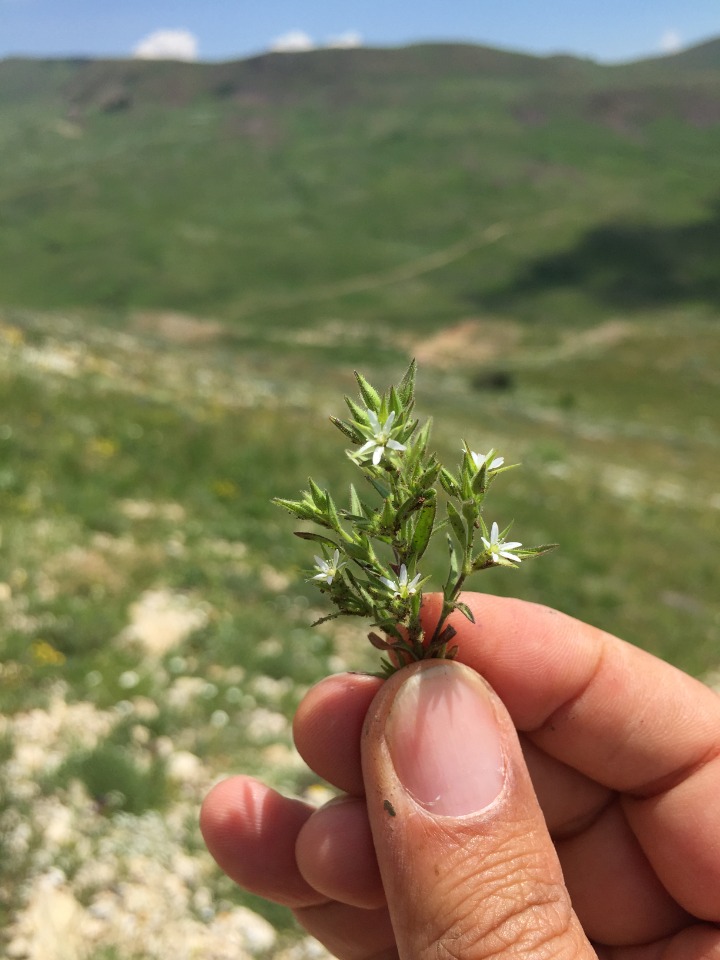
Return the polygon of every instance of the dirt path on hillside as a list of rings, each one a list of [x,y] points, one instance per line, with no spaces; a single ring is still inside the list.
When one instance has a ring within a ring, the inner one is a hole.
[[[361,275],[333,283],[326,284],[293,294],[268,298],[257,304],[241,308],[238,315],[243,319],[268,309],[289,308],[332,299],[352,294],[361,293],[410,280],[442,268],[463,258],[475,250],[498,241],[510,231],[503,223],[495,223],[484,229],[482,233],[385,271]]]

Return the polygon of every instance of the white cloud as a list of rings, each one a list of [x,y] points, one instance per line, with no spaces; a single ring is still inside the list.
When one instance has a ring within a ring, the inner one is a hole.
[[[191,32],[181,29],[160,29],[143,38],[133,49],[133,56],[140,59],[193,61],[198,59],[198,40]]]
[[[330,48],[336,48],[345,49],[356,48],[362,46],[362,37],[357,31],[347,31],[339,35],[329,37],[325,45]]]
[[[302,52],[314,49],[316,45],[310,36],[302,30],[292,30],[280,36],[273,40],[270,46],[270,50],[274,52]]]
[[[677,30],[673,29],[667,29],[660,38],[660,48],[662,52],[669,54],[678,52],[683,46],[681,37]]]

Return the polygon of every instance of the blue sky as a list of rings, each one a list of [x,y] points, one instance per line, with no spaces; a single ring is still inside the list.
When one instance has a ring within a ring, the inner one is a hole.
[[[720,35],[720,0],[543,0],[363,0],[359,2],[337,0],[115,0],[0,0],[0,57],[11,55],[54,56],[80,55],[124,57],[134,55],[213,60],[245,57],[270,49],[296,49],[332,45],[394,46],[422,40],[470,41],[539,54],[566,52],[605,61],[619,61],[673,51]]]

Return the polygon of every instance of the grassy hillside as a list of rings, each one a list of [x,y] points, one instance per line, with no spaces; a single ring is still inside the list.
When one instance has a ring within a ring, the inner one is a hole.
[[[668,247],[672,268],[683,276],[682,298],[717,305],[718,288],[708,268],[717,258],[718,156],[720,152],[720,70],[711,45],[702,52],[622,67],[606,67],[570,58],[543,59],[473,47],[423,46],[399,50],[318,51],[299,55],[270,55],[228,64],[6,61],[0,64],[2,170],[0,176],[1,304],[47,308],[84,305],[112,310],[164,308],[274,325],[305,325],[329,316],[431,329],[442,322],[488,308],[530,323],[590,323],[604,313],[609,286],[623,307],[644,306],[649,295],[633,274],[655,272],[657,247]],[[614,263],[600,262],[603,283],[584,283],[596,240],[612,249],[617,235],[623,250]],[[672,241],[689,234],[699,237],[704,261],[688,270],[683,246]]]
[[[419,47],[401,51],[323,51],[215,65],[109,62],[0,62],[0,570],[0,751],[7,772],[0,786],[0,901],[12,955],[43,955],[35,917],[70,916],[56,941],[95,960],[155,960],[195,949],[201,955],[299,960],[319,956],[295,934],[286,913],[243,895],[220,877],[202,850],[196,826],[200,799],[216,777],[242,769],[313,800],[328,795],[293,751],[289,720],[307,685],[332,671],[375,664],[361,625],[309,625],[326,611],[306,579],[313,547],[291,535],[295,525],[269,498],[296,496],[310,472],[320,484],[340,489],[352,476],[341,437],[327,422],[354,388],[353,367],[382,387],[399,377],[411,355],[420,360],[418,413],[433,416],[436,448],[453,466],[462,439],[523,464],[492,490],[489,511],[526,543],[559,541],[560,549],[515,571],[495,570],[477,576],[476,587],[544,602],[601,626],[708,679],[720,662],[718,420],[720,381],[718,162],[720,139],[720,56],[711,44],[675,57],[612,68],[567,58],[540,59],[470,47]]]

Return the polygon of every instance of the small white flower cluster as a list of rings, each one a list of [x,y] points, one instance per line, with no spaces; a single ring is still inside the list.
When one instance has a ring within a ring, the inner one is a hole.
[[[447,619],[457,611],[473,622],[472,609],[460,599],[468,576],[494,566],[517,567],[524,559],[545,553],[552,545],[524,548],[521,542],[507,540],[509,526],[502,530],[497,522],[488,525],[484,519],[486,494],[499,474],[512,469],[493,447],[482,454],[462,443],[462,460],[454,471],[444,467],[430,447],[431,420],[422,423],[414,417],[414,380],[417,366],[412,361],[401,381],[381,394],[359,373],[355,374],[360,391],[360,402],[344,397],[351,415],[346,421],[332,416],[330,421],[351,441],[352,449],[346,451],[372,489],[376,500],[367,499],[351,485],[347,505],[337,504],[329,492],[310,479],[309,487],[298,501],[275,498],[275,502],[302,521],[315,523],[322,531],[297,530],[297,536],[321,544],[321,553],[314,556],[314,569],[308,579],[316,583],[338,611],[315,621],[319,624],[342,615],[367,617],[384,636],[372,630],[368,636],[372,645],[390,655],[381,662],[385,677],[411,661],[436,657],[453,658],[457,649],[451,642],[457,630]],[[422,614],[422,588],[428,579],[419,571],[433,536],[441,530],[450,552],[446,578],[441,586],[442,608],[433,634],[426,637]]]
[[[405,599],[415,595],[422,579],[422,575],[418,573],[409,583],[408,580],[408,573],[406,565],[402,564],[399,569],[398,579],[394,580],[383,577],[381,579],[382,583],[398,598]]]
[[[386,453],[386,449],[397,451],[403,451],[407,449],[406,445],[396,440],[393,435],[400,428],[393,426],[395,419],[395,411],[390,412],[385,421],[381,423],[376,413],[371,410],[367,410],[367,415],[370,422],[369,426],[358,424],[359,428],[368,438],[367,442],[352,455],[352,459],[360,461],[371,459],[374,466],[378,466]]]
[[[497,522],[493,522],[491,528],[489,541],[485,536],[481,537],[483,544],[490,555],[494,563],[502,563],[503,558],[505,560],[521,563],[521,558],[510,552],[523,546],[521,542],[509,542],[505,541],[500,537],[499,528]]]
[[[310,579],[313,580],[323,581],[330,586],[340,570],[346,565],[346,561],[340,561],[340,552],[336,548],[330,560],[326,560],[316,555],[314,556],[315,567],[319,572]]]

